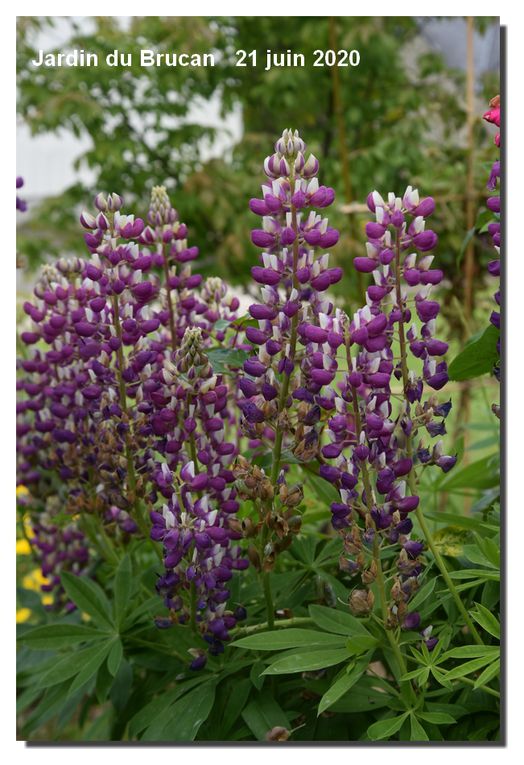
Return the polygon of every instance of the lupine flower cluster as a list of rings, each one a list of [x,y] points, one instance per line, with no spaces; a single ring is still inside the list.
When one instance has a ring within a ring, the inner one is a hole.
[[[77,518],[95,516],[116,544],[125,544],[130,535],[140,533],[149,537],[150,529],[145,503],[157,482],[152,448],[159,449],[158,438],[163,437],[170,464],[180,468],[188,459],[186,452],[174,453],[173,444],[195,444],[190,423],[196,403],[188,390],[183,422],[188,429],[180,433],[176,420],[183,404],[169,391],[164,395],[166,369],[187,331],[198,331],[204,344],[223,336],[224,326],[234,319],[239,300],[232,298],[221,279],[209,279],[202,287],[200,296],[195,290],[203,280],[191,273],[190,262],[199,252],[187,245],[187,227],[180,222],[162,187],[154,189],[147,224],[140,218],[122,213],[123,199],[116,194],[95,197],[96,213],[84,212],[80,218],[90,259],[59,259],[54,266],[45,266],[35,289],[35,300],[23,304],[30,323],[21,332],[21,340],[28,350],[19,363],[18,442],[19,482],[34,488],[43,485],[51,472],[67,485],[62,511]],[[234,493],[225,487],[221,467],[230,445],[218,441],[224,434],[217,432],[211,442],[216,446],[211,481],[228,513],[235,511]],[[35,520],[35,542],[50,529],[56,536],[55,545],[80,542],[75,533]],[[216,397],[215,410],[227,417],[228,388],[213,378],[206,396]],[[243,567],[236,550],[227,559],[232,569]],[[219,418],[207,417],[205,428],[212,430]],[[199,380],[188,375],[187,388]],[[204,465],[206,446],[199,457]],[[42,563],[49,570],[50,557]],[[46,539],[49,555],[53,545]],[[219,636],[225,640],[225,626]]]
[[[488,271],[490,275],[500,280],[500,255],[501,235],[500,212],[500,195],[498,192],[487,199],[487,208],[495,214],[496,220],[488,225],[488,229],[493,246],[499,256],[488,264]],[[490,108],[483,116],[486,121],[495,125],[500,128],[500,96],[496,96],[490,102]],[[488,181],[487,188],[491,191],[496,191],[500,181],[500,158],[493,163]],[[494,310],[490,317],[490,323],[500,330],[500,311]],[[500,306],[500,287],[494,295],[495,302]],[[498,380],[500,375],[500,367],[498,363],[493,370]],[[494,138],[495,145],[500,148],[500,132]],[[500,353],[500,338],[497,342],[497,347]]]
[[[234,541],[242,537],[229,523],[239,509],[231,466],[236,454],[236,446],[224,438],[228,419],[228,388],[221,376],[214,374],[205,352],[201,328],[187,328],[173,362],[165,361],[162,370],[163,385],[155,390],[157,402],[162,395],[162,406],[153,417],[153,431],[160,437],[155,447],[165,455],[165,461],[155,464],[153,472],[154,490],[149,500],[156,503],[159,497],[163,503],[162,508],[151,512],[152,538],[163,543],[165,572],[158,580],[157,588],[171,614],[170,619],[158,620],[158,626],[167,627],[176,621],[183,624],[191,621],[209,643],[211,653],[219,653],[242,612],[227,610],[228,591],[227,584],[235,570],[243,570],[249,564]],[[205,662],[205,655],[197,653],[191,666],[198,670]]]
[[[440,439],[430,450],[420,437],[424,430],[431,438],[445,434],[444,421],[451,408],[451,402],[440,404],[435,394],[424,399],[424,385],[439,391],[448,381],[446,362],[442,359],[448,345],[435,337],[436,321],[440,306],[431,296],[431,289],[442,281],[443,271],[432,268],[433,255],[428,253],[437,243],[437,235],[426,227],[426,218],[434,211],[434,201],[430,197],[420,200],[417,191],[408,186],[402,198],[390,193],[386,200],[376,191],[368,196],[368,206],[376,219],[367,224],[366,256],[356,258],[353,265],[362,272],[372,273],[374,282],[366,291],[366,305],[341,323],[348,367],[339,386],[335,401],[335,412],[328,422],[327,435],[330,441],[321,448],[325,461],[319,473],[339,488],[340,500],[332,505],[333,527],[342,532],[347,557],[341,559],[341,566],[352,574],[359,573],[366,588],[353,590],[350,604],[355,613],[368,613],[373,606],[373,594],[368,586],[377,577],[377,553],[382,545],[398,545],[399,551],[388,611],[389,626],[417,629],[421,620],[417,612],[409,612],[409,600],[416,590],[422,567],[423,543],[410,537],[413,525],[410,515],[420,505],[416,490],[416,467],[434,465],[446,472],[456,463],[456,457],[444,455]],[[433,640],[426,635],[429,647],[435,646]]]
[[[239,473],[247,497],[258,493],[263,505],[278,494],[287,516],[280,519],[280,532],[292,516],[289,512],[301,499],[294,487],[288,487],[280,463],[283,447],[292,448],[296,456],[307,461],[317,455],[319,444],[318,425],[322,408],[332,409],[333,391],[323,396],[323,387],[333,381],[337,369],[336,350],[341,341],[338,332],[338,317],[325,292],[342,277],[342,269],[330,266],[328,250],[338,242],[339,234],[318,211],[327,208],[334,200],[334,189],[318,184],[319,162],[313,155],[306,156],[306,146],[297,131],[285,130],[275,145],[275,153],[265,159],[264,168],[267,179],[262,185],[262,199],[251,199],[250,209],[262,218],[262,227],[254,229],[251,236],[253,243],[262,249],[259,265],[252,268],[253,279],[261,286],[261,302],[250,306],[249,313],[255,323],[246,329],[246,338],[253,347],[253,355],[243,363],[244,375],[238,384],[245,398],[239,402],[243,415],[242,425],[252,448],[264,443],[274,450],[273,473],[270,480],[250,480],[254,484],[251,489],[244,464]],[[264,552],[270,561],[273,552],[271,545]],[[271,524],[277,520],[267,516],[266,521]]]
[[[83,574],[87,568],[89,561],[89,549],[85,536],[79,528],[76,521],[72,520],[66,525],[59,524],[56,519],[61,509],[61,504],[59,499],[55,494],[47,499],[44,511],[37,514],[33,513],[31,522],[32,536],[29,542],[39,561],[42,575],[48,580],[41,585],[42,593],[49,593],[53,595],[53,604],[45,607],[55,610],[63,609],[67,612],[74,610],[75,606],[67,597],[61,585],[60,575],[64,570],[79,575]]]

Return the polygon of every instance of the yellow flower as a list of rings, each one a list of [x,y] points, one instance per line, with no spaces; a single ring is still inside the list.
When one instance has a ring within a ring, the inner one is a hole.
[[[16,616],[16,621],[17,623],[21,623],[25,622],[30,618],[31,614],[31,613],[30,609],[26,608],[20,608],[22,609],[17,609]]]
[[[35,590],[36,591],[40,590],[40,586],[43,584],[48,584],[49,580],[45,577],[44,577],[39,569],[35,569],[25,576],[22,580],[22,584],[25,589]]]
[[[18,485],[16,488],[16,497],[20,496],[24,497],[29,495],[29,490],[23,485]]]
[[[31,537],[34,535],[29,514],[26,513],[23,517],[24,533],[25,531],[26,536]]]
[[[17,555],[28,555],[31,551],[31,547],[26,539],[21,539],[16,541],[16,551]]]

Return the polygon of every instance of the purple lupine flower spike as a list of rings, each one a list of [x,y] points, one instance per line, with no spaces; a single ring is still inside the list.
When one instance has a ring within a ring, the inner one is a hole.
[[[501,215],[500,194],[496,194],[487,198],[487,207],[495,216],[495,220],[489,224],[488,231],[494,248],[498,257],[488,263],[488,271],[490,275],[500,280],[500,262],[501,230],[500,213]],[[500,105],[500,97],[496,96],[490,103],[490,110],[483,115],[485,120],[500,127],[501,110]],[[499,159],[493,164],[487,184],[487,188],[491,191],[496,191],[500,181],[501,166]],[[500,330],[500,313],[497,309],[491,313],[490,321],[493,326]],[[495,365],[493,371],[497,379],[500,379],[500,362]],[[500,306],[500,285],[494,295],[495,302]],[[498,404],[493,404],[493,412],[500,417],[500,408]],[[496,145],[500,147],[500,131],[495,138]],[[497,349],[500,355],[500,337],[497,341]]]
[[[368,206],[376,218],[367,225],[366,256],[354,259],[356,270],[372,273],[374,282],[366,291],[366,305],[355,313],[352,319],[340,315],[339,328],[346,345],[348,370],[339,386],[326,433],[328,441],[321,449],[325,462],[319,474],[338,488],[341,499],[332,505],[332,524],[342,534],[348,558],[342,557],[341,567],[353,575],[360,573],[364,585],[369,585],[376,576],[375,564],[368,561],[372,545],[398,544],[397,574],[391,589],[387,625],[417,630],[420,620],[419,613],[409,611],[409,602],[418,586],[417,578],[422,570],[423,543],[410,537],[413,527],[410,516],[419,506],[420,498],[409,490],[409,476],[415,468],[418,457],[408,445],[424,428],[431,437],[445,433],[444,420],[451,407],[450,403],[441,403],[433,393],[424,401],[424,386],[439,390],[447,383],[447,367],[442,358],[448,345],[434,337],[440,307],[431,292],[443,279],[442,270],[433,268],[433,256],[428,252],[437,242],[437,235],[426,227],[426,219],[435,209],[431,196],[421,200],[416,190],[409,186],[402,198],[390,193],[385,199],[376,191],[368,196]],[[444,455],[440,441],[423,462],[436,465],[445,471],[450,470],[457,458]],[[412,370],[396,359],[393,349],[396,336],[400,336],[406,365],[408,351],[419,361]],[[357,614],[370,607],[355,597],[354,609]],[[393,390],[401,382],[403,402],[398,405]]]

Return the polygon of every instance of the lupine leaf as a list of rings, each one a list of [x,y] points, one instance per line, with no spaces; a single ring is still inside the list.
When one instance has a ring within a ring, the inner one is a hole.
[[[491,372],[499,357],[497,349],[497,341],[500,333],[493,325],[489,325],[479,336],[475,336],[453,360],[449,366],[449,376],[451,380],[458,381],[468,380]]]
[[[68,596],[80,610],[85,612],[91,616],[94,621],[107,628],[112,628],[113,622],[109,601],[100,586],[90,579],[72,574],[68,572],[61,573],[61,582]]]
[[[330,687],[324,694],[320,700],[317,715],[319,715],[331,706],[353,687],[362,675],[368,665],[370,658],[370,653],[364,659],[360,659],[349,672],[344,672]]]
[[[113,677],[117,674],[119,667],[123,657],[123,648],[121,640],[117,638],[113,643],[107,662],[107,667],[109,671]]]
[[[85,665],[89,664],[91,660],[103,653],[106,648],[105,643],[103,646],[97,645],[82,650],[69,653],[56,660],[53,667],[43,674],[38,681],[38,687],[43,688],[61,683],[79,673]]]
[[[36,650],[46,650],[56,648],[66,647],[76,643],[107,639],[109,633],[103,632],[89,626],[73,624],[53,624],[36,627],[23,633],[18,640],[29,648]]]
[[[399,716],[378,721],[370,726],[367,730],[368,737],[372,740],[382,740],[388,738],[398,731],[409,714],[406,712]]]
[[[351,655],[360,655],[368,650],[376,647],[380,642],[375,637],[366,635],[357,635],[347,640],[346,647]]]
[[[236,640],[232,645],[250,650],[269,651],[283,650],[296,647],[333,646],[344,647],[344,638],[331,634],[314,630],[293,628],[287,629],[280,629],[268,632],[259,633]]]
[[[428,741],[429,738],[425,730],[414,715],[411,715],[410,722],[411,729],[410,736],[410,741]]]
[[[357,634],[370,636],[370,634],[362,622],[355,617],[349,614],[336,609],[318,605],[309,605],[309,611],[310,615],[313,620],[318,626],[327,631],[348,636]]]
[[[471,615],[483,629],[496,638],[500,640],[500,624],[495,615],[480,603],[475,603],[477,611],[470,611]]]
[[[216,682],[206,682],[183,696],[173,704],[170,710],[169,720],[159,736],[150,737],[150,727],[143,736],[144,741],[150,740],[171,741],[194,741],[199,729],[209,715],[213,706],[216,686]]]
[[[429,599],[436,585],[438,577],[434,577],[425,583],[418,591],[410,602],[410,610],[416,610],[418,606],[425,602],[428,598]],[[436,598],[433,602],[435,609],[439,604]]]
[[[444,712],[439,712],[417,711],[417,716],[422,719],[432,724],[439,725],[449,724],[456,723],[456,719],[449,714]]]
[[[274,726],[281,726],[287,728],[291,727],[288,719],[284,711],[270,694],[263,693],[249,703],[242,713],[242,718],[248,726],[257,740],[265,740],[266,735]]]
[[[229,367],[240,368],[245,360],[250,356],[249,352],[241,349],[223,348],[212,348],[206,352],[214,371],[219,374],[232,374]]]
[[[500,674],[500,658],[490,665],[480,674],[475,683],[475,688],[485,685],[492,679]]]
[[[445,676],[447,681],[463,677],[481,668],[492,661],[489,655],[468,661],[453,669],[447,672]]]
[[[69,697],[73,694],[92,678],[105,660],[114,645],[114,640],[101,646],[97,646],[98,651],[92,655],[89,659],[78,666],[79,670],[69,689]]]
[[[344,648],[341,649],[321,650],[299,653],[282,657],[270,665],[263,673],[265,675],[274,675],[308,671],[326,668],[341,663],[349,658],[349,652]]]
[[[461,646],[451,649],[441,656],[440,661],[441,663],[449,658],[473,658],[485,656],[489,656],[491,659],[497,657],[499,653],[499,648],[496,646],[468,645],[466,646]]]
[[[200,684],[201,680],[198,678],[187,683],[181,684],[174,688],[154,698],[137,712],[131,719],[129,723],[129,733],[131,737],[135,737],[151,724],[161,713],[169,709],[173,702],[196,685]]]
[[[225,707],[222,722],[222,730],[224,734],[229,731],[238,718],[242,711],[246,707],[246,703],[252,688],[252,684],[249,678],[242,678],[244,679],[234,681],[231,688],[227,703]]]

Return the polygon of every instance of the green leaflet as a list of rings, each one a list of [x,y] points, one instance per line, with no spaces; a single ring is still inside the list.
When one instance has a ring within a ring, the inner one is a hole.
[[[310,616],[319,627],[327,631],[348,636],[356,634],[370,636],[370,634],[362,622],[355,617],[349,614],[336,609],[318,605],[310,605],[309,610]]]
[[[265,675],[274,675],[316,670],[332,666],[340,663],[348,659],[350,654],[345,648],[338,649],[310,651],[282,657],[270,665],[263,673]]]
[[[25,632],[17,639],[29,648],[35,650],[47,650],[57,648],[67,647],[72,644],[107,639],[109,633],[100,631],[94,628],[82,625],[72,624],[53,624],[45,626],[36,627]]]
[[[287,629],[280,629],[269,632],[259,633],[239,639],[231,645],[251,650],[267,651],[280,650],[297,647],[330,646],[337,646],[342,648],[344,645],[344,639],[335,635],[314,630],[293,628]]]
[[[77,606],[82,611],[86,612],[97,623],[101,626],[109,629],[113,627],[113,621],[110,603],[100,586],[90,579],[65,572],[61,575],[61,582],[68,596]]]
[[[370,726],[366,732],[371,740],[382,740],[390,737],[400,729],[404,721],[408,716],[408,711],[399,716],[378,721]]]
[[[352,688],[362,675],[369,663],[371,654],[368,654],[359,660],[349,671],[342,674],[338,678],[323,695],[319,703],[317,715],[319,715],[331,706],[343,696]]]
[[[193,741],[202,725],[210,714],[214,702],[216,685],[215,681],[208,681],[183,696],[170,707],[168,720],[161,731],[157,734],[151,727],[145,733],[142,740],[179,741]],[[155,735],[151,735],[154,731]]]

